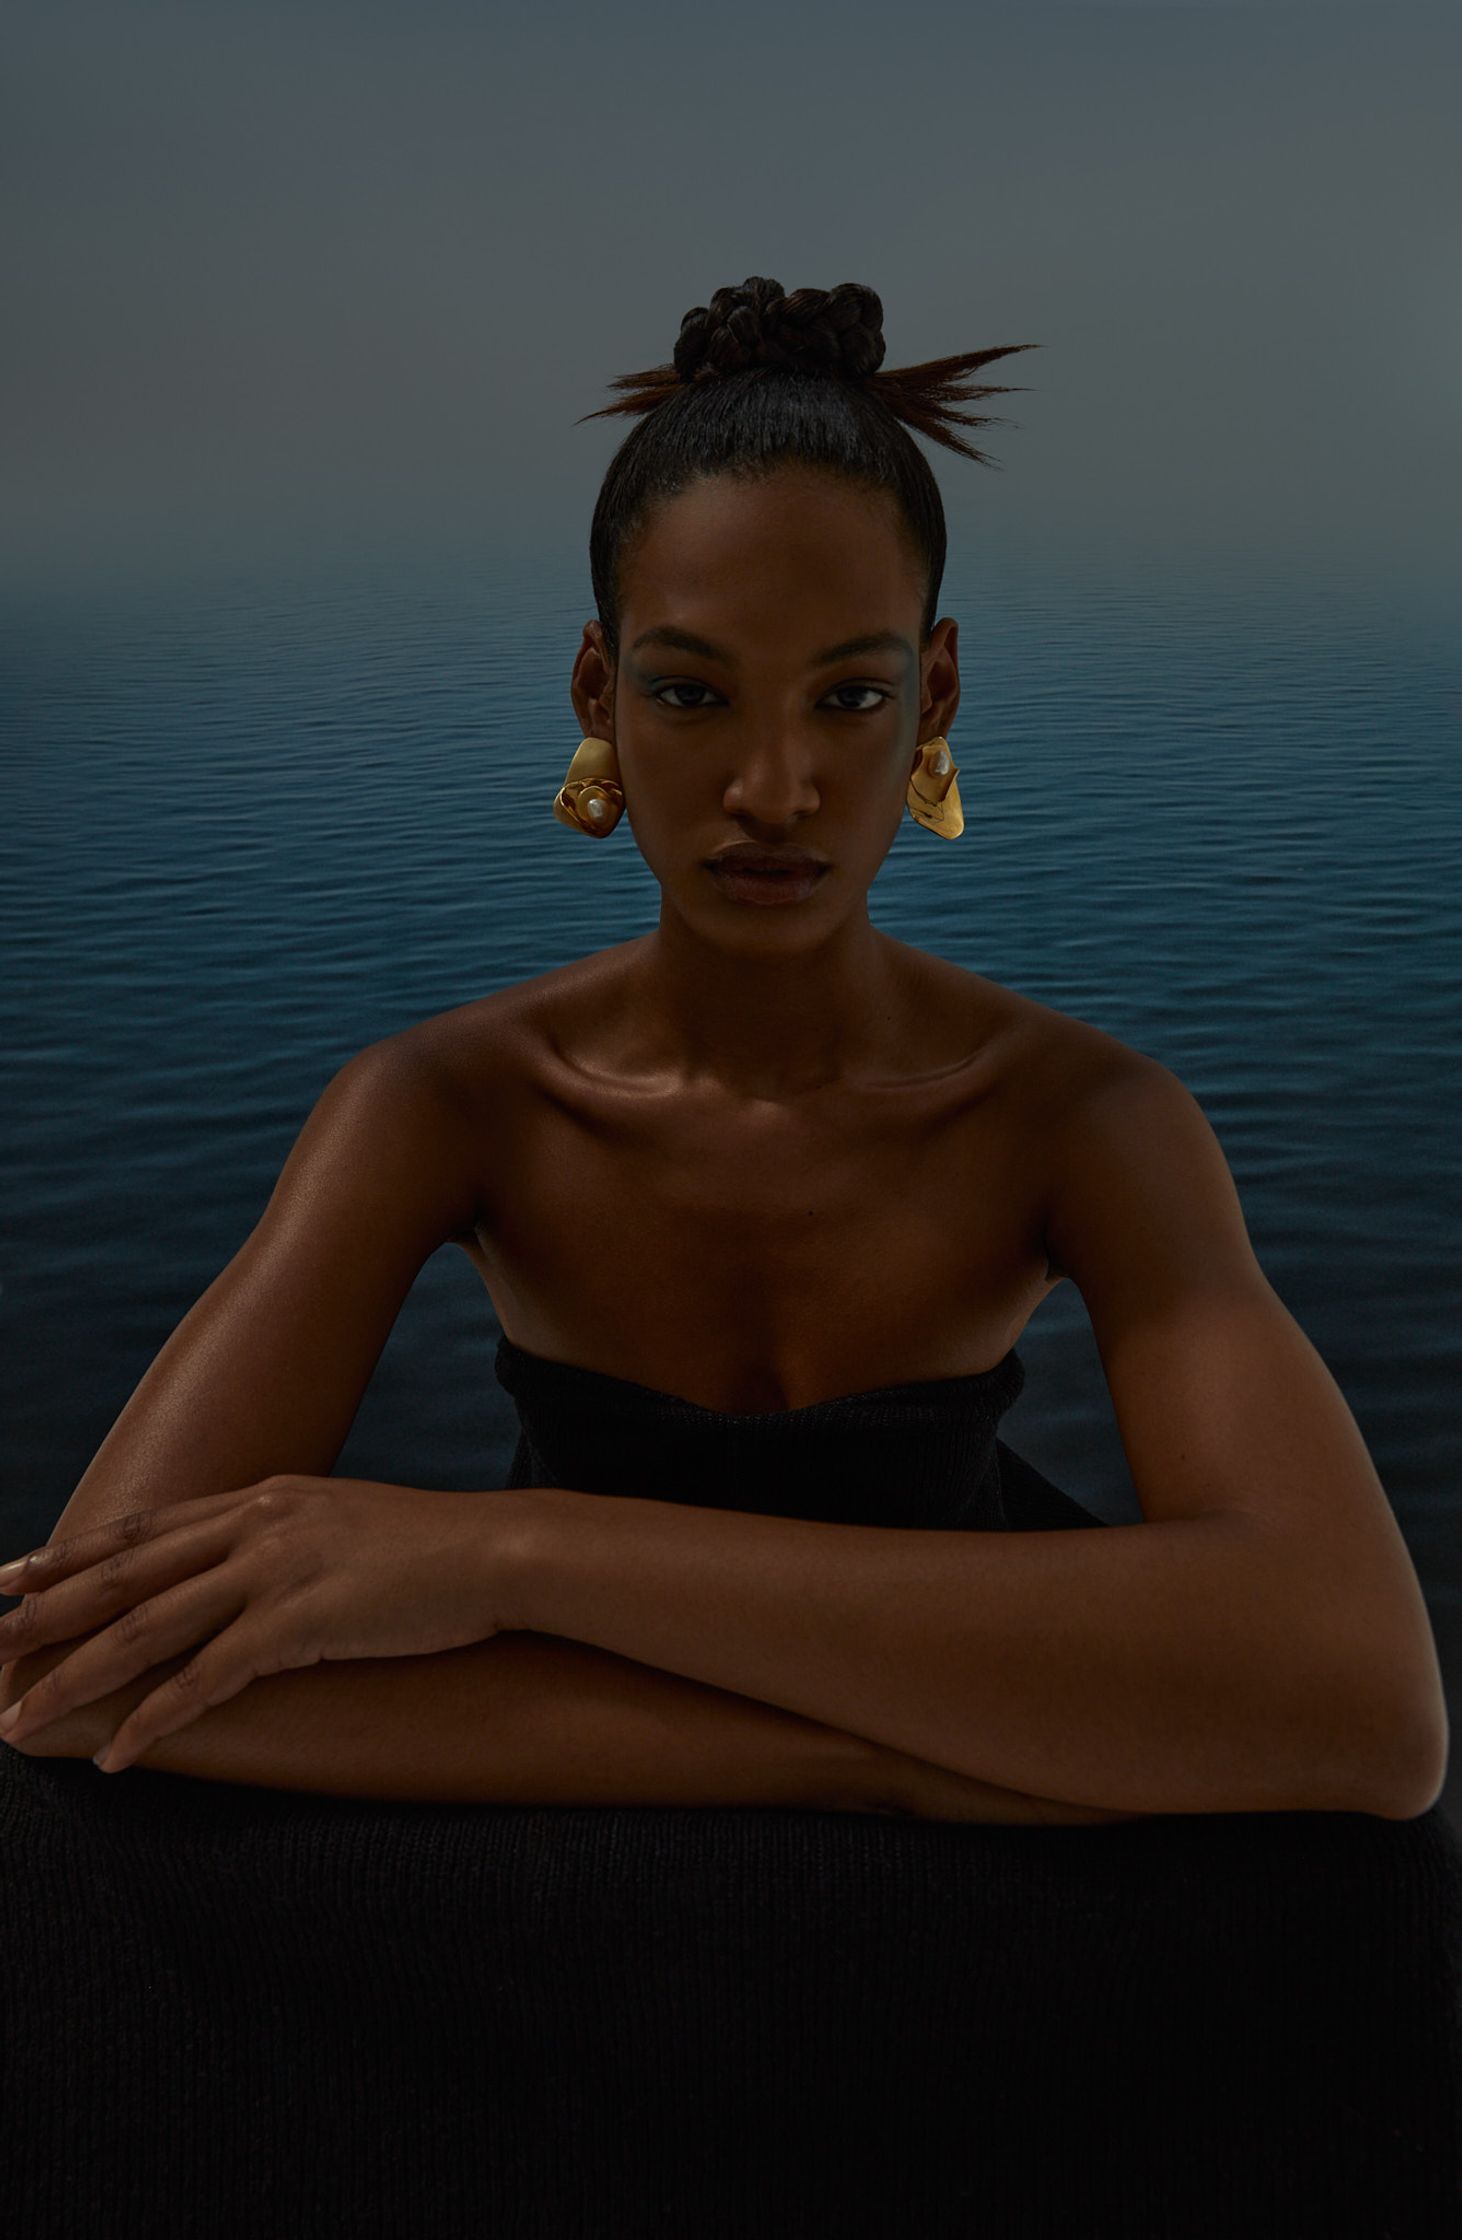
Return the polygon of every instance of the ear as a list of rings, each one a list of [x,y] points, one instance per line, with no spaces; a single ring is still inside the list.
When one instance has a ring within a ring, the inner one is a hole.
[[[585,624],[582,641],[573,667],[570,691],[575,713],[585,734],[612,731],[616,677],[603,638],[602,627],[595,618]]]

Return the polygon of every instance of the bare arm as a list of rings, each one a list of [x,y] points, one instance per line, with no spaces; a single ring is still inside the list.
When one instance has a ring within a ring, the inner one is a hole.
[[[500,1802],[774,1804],[993,1819],[1045,1818],[1041,1801],[973,1782],[795,1712],[578,1642],[518,1631],[436,1655],[331,1663],[266,1676],[141,1753],[142,1767],[268,1787],[387,1799]],[[478,1141],[427,1036],[413,1033],[361,1051],[327,1085],[302,1129],[256,1230],[163,1346],[67,1503],[50,1536],[55,1541],[133,1511],[252,1484],[277,1471],[330,1472],[401,1302],[425,1259],[472,1224]],[[181,1654],[25,1739],[26,1754],[91,1757],[143,1698],[187,1661]],[[6,1706],[85,1638],[81,1633],[0,1667],[0,1699]]]
[[[1089,1312],[1144,1521],[1091,1531],[938,1532],[843,1524],[697,1504],[693,1482],[677,1501],[537,1488],[537,1581],[521,1595],[522,1622],[762,1700],[1013,1790],[1139,1813],[1342,1811],[1411,1819],[1434,1804],[1445,1774],[1449,1727],[1434,1639],[1410,1554],[1353,1416],[1328,1368],[1258,1268],[1223,1151],[1194,1098],[1155,1061],[1129,1060],[1078,1109],[1053,1157],[1046,1225],[1053,1262],[1076,1278]]]
[[[407,1033],[367,1047],[338,1068],[307,1117],[256,1227],[167,1338],[78,1482],[52,1530],[52,1540],[75,1535],[136,1510],[256,1485],[277,1472],[331,1473],[401,1306],[427,1259],[471,1223],[474,1206],[467,1124],[450,1085],[418,1036]]]
[[[432,1656],[333,1662],[266,1676],[145,1750],[135,1762],[143,1768],[249,1785],[384,1800],[532,1804],[784,1806],[1010,1824],[1079,1823],[1130,1816],[1046,1801],[976,1781],[753,1699],[698,1683],[578,1642],[520,1630]],[[28,1755],[92,1756],[141,1700],[188,1660],[185,1652],[40,1730],[25,1745]],[[3,1668],[7,1704],[88,1636],[35,1651]]]

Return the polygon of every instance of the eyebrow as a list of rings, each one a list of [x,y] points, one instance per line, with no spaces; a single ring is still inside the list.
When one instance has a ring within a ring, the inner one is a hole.
[[[644,632],[632,642],[631,653],[651,644],[661,645],[719,661],[732,668],[740,666],[736,655],[691,632],[669,625],[661,625]],[[915,652],[908,640],[893,631],[884,630],[855,636],[813,655],[808,665],[810,669],[825,666],[858,654],[879,651],[898,651],[912,661]]]

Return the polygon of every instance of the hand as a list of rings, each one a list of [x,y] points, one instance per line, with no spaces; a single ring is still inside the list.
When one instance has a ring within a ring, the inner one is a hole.
[[[181,1652],[195,1652],[128,1714],[109,1744],[106,1770],[114,1771],[263,1675],[324,1661],[415,1655],[464,1646],[511,1628],[521,1500],[310,1476],[281,1475],[238,1490],[136,1511],[31,1553],[0,1588],[25,1600],[0,1621],[0,1662],[8,1663],[47,1644],[90,1635],[17,1698],[14,1723],[0,1733],[12,1746]]]

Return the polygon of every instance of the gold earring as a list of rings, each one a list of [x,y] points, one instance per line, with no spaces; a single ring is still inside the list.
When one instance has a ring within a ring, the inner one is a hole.
[[[947,739],[939,736],[921,746],[918,764],[910,777],[906,793],[908,808],[918,823],[939,836],[953,839],[963,834],[965,823],[957,783],[958,769],[953,760]]]
[[[624,810],[625,802],[615,748],[611,742],[595,737],[584,737],[573,755],[566,776],[552,804],[555,818],[572,829],[600,838],[611,832]]]

